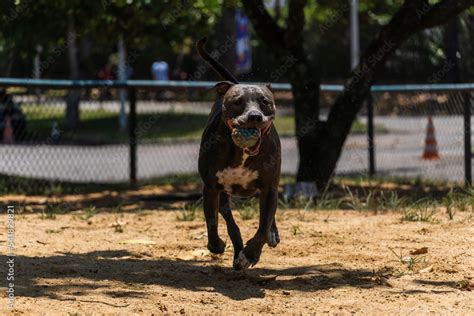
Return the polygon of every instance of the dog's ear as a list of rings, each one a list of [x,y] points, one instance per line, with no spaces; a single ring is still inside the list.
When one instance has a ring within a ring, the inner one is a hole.
[[[266,85],[265,83],[265,87],[272,93],[274,93],[273,87],[272,87],[271,83],[267,83]]]
[[[229,89],[231,87],[235,84],[229,81],[221,81],[223,82],[218,82],[213,88],[217,93],[220,96],[224,96]]]

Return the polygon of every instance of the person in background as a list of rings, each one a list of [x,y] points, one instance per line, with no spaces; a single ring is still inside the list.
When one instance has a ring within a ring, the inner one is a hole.
[[[165,81],[169,80],[169,67],[167,62],[165,61],[156,61],[152,64],[151,69],[152,75],[154,80],[158,80]]]
[[[162,81],[168,81],[169,79],[169,66],[167,62],[158,60],[152,64],[151,69],[153,80]],[[154,96],[155,99],[166,99],[169,97],[167,92],[166,90],[164,91],[160,89],[161,90],[157,90],[155,95]]]

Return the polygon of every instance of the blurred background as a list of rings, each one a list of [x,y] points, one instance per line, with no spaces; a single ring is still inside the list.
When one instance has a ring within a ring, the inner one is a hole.
[[[396,17],[407,5],[402,1],[255,1],[210,0],[186,1],[119,0],[86,1],[36,0],[10,0],[0,2],[0,136],[2,136],[0,170],[3,193],[65,192],[76,184],[121,185],[178,181],[196,181],[199,139],[216,93],[208,89],[220,78],[196,55],[195,44],[200,37],[208,36],[207,46],[214,56],[242,81],[273,83],[279,112],[275,124],[282,138],[284,183],[313,182],[325,184],[330,176],[357,178],[404,179],[408,181],[437,181],[456,184],[470,183],[471,141],[470,129],[466,132],[466,122],[471,120],[472,87],[455,84],[474,80],[474,10],[467,4],[436,23],[416,24],[432,13],[443,0],[432,3],[434,10],[422,6],[409,8],[414,21],[403,20],[397,32],[408,34],[403,40],[396,36],[373,50],[382,30],[397,30]],[[328,121],[326,134],[333,135],[332,129],[345,131],[334,142],[334,148],[302,149],[307,136],[300,133],[305,127],[305,116],[314,122],[309,129],[321,134],[313,137],[315,147],[324,136],[322,121]],[[333,106],[349,107],[350,79],[359,78],[363,85],[353,89],[361,92],[347,119],[339,118],[340,128],[331,125]],[[317,98],[310,112],[305,110],[305,100]],[[305,77],[296,77],[296,69],[304,69]],[[327,151],[330,160],[320,161]],[[287,187],[289,194],[298,188]],[[297,87],[303,81],[307,86]]]
[[[70,78],[75,70],[77,79],[101,79],[108,77],[116,78],[120,42],[124,44],[127,55],[127,63],[134,71],[127,75],[133,79],[152,79],[151,65],[158,60],[168,63],[170,79],[214,80],[218,78],[206,69],[199,78],[190,76],[204,63],[197,57],[194,47],[195,41],[204,36],[210,37],[209,48],[223,46],[219,53],[220,61],[234,71],[243,64],[235,64],[237,23],[244,19],[239,1],[155,1],[151,0],[109,1],[41,1],[14,0],[1,2],[0,72],[2,77],[30,78],[35,76],[34,66],[35,58],[39,58],[40,69],[39,78]],[[408,39],[377,75],[378,83],[425,83],[454,56],[458,65],[437,81],[443,82],[472,81],[474,73],[473,48],[474,16],[468,10],[446,25],[421,32]],[[350,1],[309,1],[305,9],[306,24],[304,33],[307,58],[319,60],[322,81],[329,83],[342,83],[350,72]],[[269,75],[280,63],[249,26],[250,61],[247,67],[238,71],[240,80],[289,82],[287,75],[282,72],[277,81]],[[360,45],[363,51],[374,36],[399,8],[402,1],[361,1],[359,8]],[[265,1],[266,7],[276,20],[284,24],[287,14],[287,0]],[[74,43],[74,55],[70,56],[68,43]],[[106,69],[111,67],[111,75]]]

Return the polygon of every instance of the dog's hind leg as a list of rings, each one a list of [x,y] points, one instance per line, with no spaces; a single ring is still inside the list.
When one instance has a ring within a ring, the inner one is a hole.
[[[238,268],[235,264],[239,254],[243,249],[243,241],[241,235],[240,230],[235,221],[232,214],[230,204],[230,197],[226,192],[221,192],[219,199],[219,211],[225,220],[226,221],[227,229],[228,233],[233,245],[234,249],[234,268]]]
[[[219,238],[218,233],[218,219],[217,215],[219,200],[219,191],[212,189],[207,186],[204,186],[203,195],[203,203],[207,229],[208,235],[208,243],[207,247],[209,251],[216,254],[222,254],[225,250],[225,243]]]
[[[267,244],[268,246],[273,248],[277,246],[280,241],[279,233],[276,224],[276,219],[274,218],[270,231],[267,237]]]

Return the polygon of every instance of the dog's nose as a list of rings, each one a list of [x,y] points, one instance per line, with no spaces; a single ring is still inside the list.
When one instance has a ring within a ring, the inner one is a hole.
[[[263,118],[262,114],[256,111],[252,111],[248,113],[248,120],[252,122],[260,122],[264,119]]]

